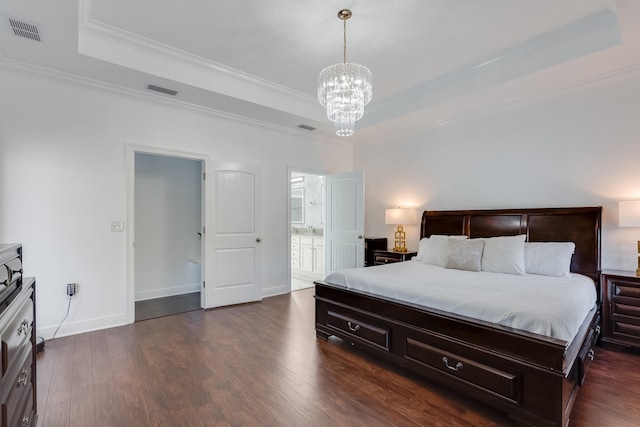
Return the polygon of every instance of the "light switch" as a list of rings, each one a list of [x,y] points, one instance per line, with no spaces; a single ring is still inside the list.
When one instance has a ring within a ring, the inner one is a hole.
[[[111,232],[123,232],[124,230],[124,221],[111,221]]]

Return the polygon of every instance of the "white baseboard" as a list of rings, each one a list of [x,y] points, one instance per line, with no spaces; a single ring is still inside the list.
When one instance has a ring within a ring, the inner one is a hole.
[[[281,285],[279,286],[275,286],[267,288],[263,288],[262,293],[263,298],[289,293],[289,287],[285,285]]]
[[[135,296],[135,302],[139,301],[185,294],[190,293],[199,292],[201,289],[201,284],[199,283],[192,284],[175,287],[158,289],[146,291],[136,291]]]
[[[120,326],[127,324],[126,319],[126,315],[122,314],[122,315],[109,316],[85,321],[65,324],[64,322],[56,334],[56,338],[99,330]],[[52,338],[58,326],[58,325],[52,327],[38,328],[36,331],[36,335],[48,340]]]

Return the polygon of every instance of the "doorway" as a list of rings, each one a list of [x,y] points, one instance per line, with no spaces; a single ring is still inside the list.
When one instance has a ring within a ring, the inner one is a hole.
[[[314,280],[322,280],[324,276],[324,181],[324,176],[319,174],[290,170],[290,221],[291,249],[290,253],[291,279],[290,285],[292,291],[313,287]]]
[[[136,152],[134,156],[134,238],[135,246],[134,269],[135,321],[144,320],[201,308],[201,291],[202,275],[201,271],[202,225],[202,160]]]

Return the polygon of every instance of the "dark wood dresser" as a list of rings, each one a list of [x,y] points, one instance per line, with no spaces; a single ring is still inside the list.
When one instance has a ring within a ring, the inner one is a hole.
[[[601,279],[603,324],[601,341],[603,346],[615,350],[631,349],[640,350],[640,279],[633,271],[603,270]]]
[[[0,298],[1,376],[0,381],[1,427],[12,426],[28,427],[35,426],[37,422],[36,375],[36,365],[35,278],[23,278],[21,244],[0,245]]]

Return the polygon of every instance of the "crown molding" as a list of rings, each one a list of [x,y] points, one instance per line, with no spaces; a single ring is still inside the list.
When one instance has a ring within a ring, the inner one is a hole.
[[[168,58],[192,67],[203,69],[215,75],[233,79],[243,84],[262,86],[271,90],[281,92],[289,96],[296,97],[306,101],[311,100],[316,101],[315,97],[310,95],[273,82],[209,60],[204,58],[159,42],[138,35],[104,23],[91,18],[92,0],[78,0],[78,31],[89,33],[109,40]]]
[[[309,140],[342,145],[346,142],[354,144],[377,144],[386,143],[392,140],[396,141],[413,133],[426,131],[431,128],[450,124],[482,114],[494,112],[542,99],[556,96],[586,87],[626,77],[640,72],[640,63],[630,65],[553,87],[530,96],[526,96],[497,103],[478,109],[468,110],[442,116],[397,129],[385,131],[382,123],[380,128],[362,129],[352,138],[346,139],[330,134],[320,134],[253,119],[174,99],[130,89],[79,76],[4,58],[0,54],[0,70],[20,76],[43,80],[110,95],[116,95],[152,104],[158,104],[185,111],[237,122],[252,126],[297,136]]]
[[[312,133],[298,128],[276,124],[222,111],[212,108],[190,103],[177,99],[131,89],[116,85],[52,69],[5,58],[0,55],[0,71],[16,75],[60,84],[109,95],[115,95],[155,105],[162,105],[184,111],[218,118],[273,131],[292,135],[309,140],[333,144],[344,144],[344,140],[334,135],[319,133]]]
[[[322,120],[322,113],[318,107],[316,97],[273,82],[209,60],[199,56],[95,20],[91,16],[92,0],[78,0],[78,49],[79,53],[143,72],[222,94],[317,121]]]
[[[531,95],[495,102],[490,105],[484,104],[482,109],[475,108],[444,115],[408,126],[394,126],[388,132],[371,129],[372,136],[365,135],[366,141],[360,139],[356,141],[356,145],[382,144],[387,143],[391,140],[396,141],[412,134],[423,132],[435,127],[444,126],[475,117],[482,114],[494,113],[508,108],[512,108],[532,102],[555,97],[578,90],[628,77],[640,73],[640,63],[633,64],[552,87]]]
[[[374,126],[388,120],[392,120],[414,112],[448,102],[469,94],[505,83],[538,71],[620,44],[621,40],[618,18],[614,10],[605,8],[580,19],[524,41],[474,63],[404,91],[396,95],[371,103],[362,120],[362,127]]]

